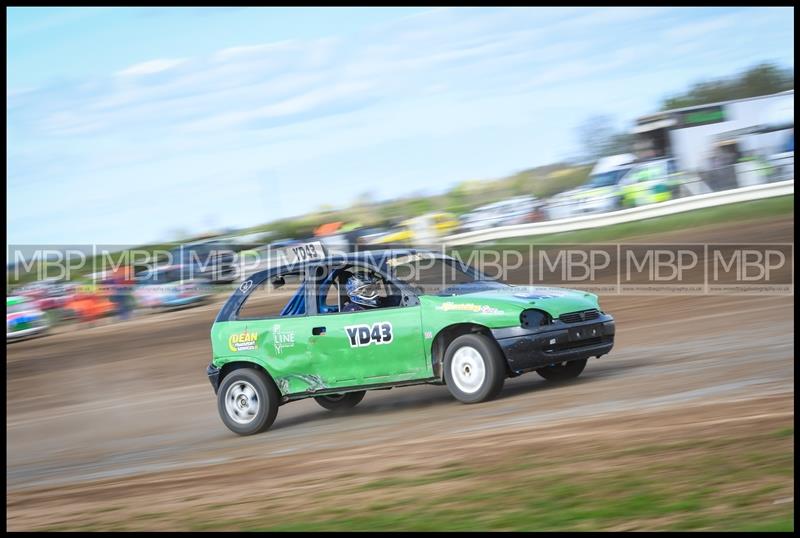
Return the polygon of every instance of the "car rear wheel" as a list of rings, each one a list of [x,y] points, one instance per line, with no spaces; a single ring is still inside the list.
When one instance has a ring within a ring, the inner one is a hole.
[[[314,400],[321,406],[326,409],[333,411],[341,411],[353,408],[364,398],[366,391],[357,391],[340,394],[334,394],[315,397]]]
[[[279,404],[279,396],[278,391],[273,382],[262,372],[252,368],[239,368],[228,374],[223,380],[218,391],[218,410],[223,421],[230,430],[240,435],[250,435],[262,432],[269,428],[275,420]]]
[[[583,359],[581,360],[576,360],[550,365],[536,370],[537,373],[547,380],[560,381],[576,378],[582,373],[587,363],[587,359]]]
[[[505,366],[502,354],[495,342],[486,336],[479,334],[467,334],[454,339],[446,349],[444,364],[444,373],[446,385],[453,396],[463,403],[476,403],[486,401],[496,397],[502,388],[505,380]]]

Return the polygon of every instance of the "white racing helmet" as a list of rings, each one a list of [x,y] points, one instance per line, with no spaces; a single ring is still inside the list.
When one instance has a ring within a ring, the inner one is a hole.
[[[379,293],[379,282],[374,277],[354,275],[348,278],[345,288],[347,294],[353,303],[368,306],[376,306]]]

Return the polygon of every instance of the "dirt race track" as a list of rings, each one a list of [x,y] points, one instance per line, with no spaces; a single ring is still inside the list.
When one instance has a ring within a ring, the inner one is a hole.
[[[309,399],[283,406],[271,431],[245,439],[232,434],[222,425],[205,371],[210,358],[208,333],[219,304],[57,334],[7,345],[7,526],[9,530],[72,528],[187,529],[210,513],[245,519],[268,510],[297,514],[311,500],[318,507],[335,502],[321,492],[366,483],[401,471],[404,476],[423,475],[449,465],[480,465],[486,457],[504,458],[519,454],[570,453],[577,468],[590,452],[716,435],[723,438],[742,432],[792,427],[794,416],[794,299],[774,296],[603,296],[600,304],[617,319],[617,342],[611,354],[590,362],[580,379],[555,386],[533,373],[508,380],[499,399],[480,405],[462,405],[451,398],[445,387],[421,386],[372,392],[349,414],[333,415]],[[666,241],[793,242],[792,218],[753,223],[731,233],[731,226],[717,226],[645,239]],[[793,514],[793,482],[791,476],[773,485],[775,501]],[[347,497],[347,510],[365,511],[381,492],[367,490]],[[432,492],[447,492],[448,482],[431,485]],[[630,526],[660,528],[661,519]],[[588,467],[604,465],[594,453]]]

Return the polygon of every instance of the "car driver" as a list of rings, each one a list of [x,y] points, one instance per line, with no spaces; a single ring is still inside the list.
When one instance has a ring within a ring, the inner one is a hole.
[[[342,312],[351,312],[365,310],[369,308],[374,308],[378,306],[378,298],[380,286],[378,280],[370,276],[359,276],[353,275],[348,278],[345,289],[349,299],[342,307]]]

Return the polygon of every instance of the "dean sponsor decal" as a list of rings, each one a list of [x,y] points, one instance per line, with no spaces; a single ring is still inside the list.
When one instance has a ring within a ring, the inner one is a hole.
[[[392,324],[388,322],[379,322],[369,325],[365,324],[344,327],[349,340],[350,347],[363,347],[372,344],[380,345],[390,343],[393,338]]]
[[[256,350],[258,334],[255,332],[248,332],[245,328],[245,331],[231,335],[228,340],[228,346],[231,352]]]
[[[447,312],[452,311],[465,311],[484,314],[503,314],[503,311],[487,305],[480,305],[469,303],[461,303],[445,302],[436,309]]]
[[[276,354],[280,354],[286,348],[294,347],[295,343],[295,332],[290,330],[289,331],[281,329],[280,325],[274,325],[272,330],[273,342]]]

